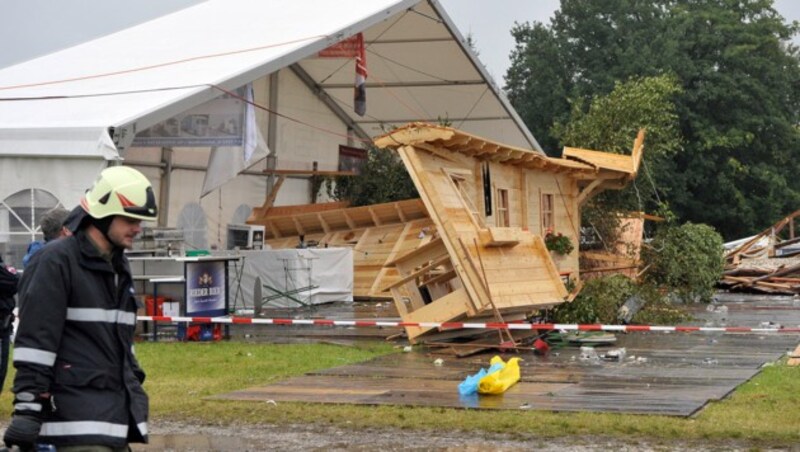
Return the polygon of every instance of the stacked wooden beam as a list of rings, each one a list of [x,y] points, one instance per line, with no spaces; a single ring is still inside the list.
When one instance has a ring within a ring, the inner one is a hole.
[[[767,258],[744,260],[740,266],[732,269],[726,270],[720,283],[721,287],[731,290],[777,294],[800,294],[800,258]]]
[[[796,237],[794,221],[800,214],[800,209],[787,216],[763,231],[725,253],[725,271],[719,285],[730,290],[779,294],[800,294],[800,258],[796,257],[797,253],[790,250],[800,241],[800,237]]]
[[[313,204],[294,206],[268,207],[253,213],[248,224],[262,224],[266,226],[265,243],[273,249],[296,248],[303,241],[306,246],[327,247],[349,247],[353,249],[354,274],[354,298],[389,298],[390,294],[379,289],[400,277],[395,268],[385,268],[384,264],[399,255],[424,244],[435,235],[436,230],[420,198],[395,202],[350,208],[344,203]]]

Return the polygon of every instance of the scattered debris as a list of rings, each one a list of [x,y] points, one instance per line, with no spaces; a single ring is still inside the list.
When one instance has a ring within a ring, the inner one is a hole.
[[[590,332],[578,331],[567,334],[566,337],[567,341],[573,343],[586,344],[605,345],[614,343],[617,339],[614,334],[606,332]]]
[[[594,347],[582,346],[580,350],[579,360],[584,361],[599,362],[599,356],[597,352]]]
[[[725,245],[730,248],[725,255],[725,271],[719,285],[729,290],[778,294],[800,294],[800,237],[796,237],[794,221],[800,214],[798,210],[756,235]]]
[[[611,361],[622,362],[625,360],[626,354],[626,348],[619,348],[615,349],[608,350],[605,354],[601,355],[601,358],[607,361]]]

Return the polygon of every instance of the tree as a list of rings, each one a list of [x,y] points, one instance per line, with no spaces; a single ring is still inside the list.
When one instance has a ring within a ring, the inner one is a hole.
[[[561,7],[548,27],[541,24],[520,24],[511,31],[517,42],[505,83],[509,97],[531,129],[542,142],[564,144],[556,135],[554,125],[565,122],[572,108],[589,108],[587,100],[610,93],[617,82],[640,76],[674,75],[683,91],[675,99],[685,151],[672,155],[673,168],[660,180],[679,219],[710,223],[729,238],[741,236],[766,226],[797,207],[800,196],[800,178],[795,177],[800,165],[793,157],[800,149],[800,61],[797,49],[787,41],[798,28],[785,24],[769,0],[562,0]]]
[[[723,242],[718,233],[706,225],[686,223],[682,225],[669,224],[659,229],[651,244],[644,249],[643,259],[649,265],[644,277],[645,281],[657,287],[665,288],[685,302],[696,301],[709,302],[714,292],[714,287],[722,275],[723,267]]]
[[[673,173],[673,160],[682,150],[678,117],[674,100],[680,95],[681,90],[674,76],[634,78],[623,83],[617,83],[612,92],[605,96],[597,96],[586,109],[576,104],[568,121],[564,123],[556,123],[552,128],[554,136],[567,145],[584,147],[622,154],[629,154],[635,137],[640,127],[647,130],[645,151],[639,172],[640,177],[622,191],[606,191],[592,199],[582,208],[582,222],[594,227],[606,243],[614,243],[619,222],[615,212],[643,211],[658,212],[666,208],[664,201],[668,194],[662,188],[668,185],[665,177]]]
[[[358,176],[337,177],[325,180],[325,185],[329,197],[338,200],[349,200],[352,206],[359,206],[382,203],[414,198],[419,196],[413,183],[405,167],[396,153],[386,149],[369,148],[368,157],[361,168]]]
[[[557,139],[551,135],[550,129],[555,122],[566,119],[569,115],[570,110],[568,98],[572,84],[565,59],[558,47],[558,42],[551,32],[540,23],[516,25],[511,32],[516,41],[516,47],[511,56],[512,62],[505,77],[507,94],[510,101],[536,137],[542,147],[550,153],[559,147]]]

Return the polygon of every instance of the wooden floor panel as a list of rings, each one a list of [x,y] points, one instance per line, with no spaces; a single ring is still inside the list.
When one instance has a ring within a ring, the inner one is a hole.
[[[225,400],[262,400],[380,405],[426,406],[486,409],[525,409],[555,411],[588,411],[690,416],[711,401],[720,399],[757,374],[765,363],[774,361],[795,348],[800,340],[796,334],[775,334],[621,333],[613,347],[597,347],[600,355],[612,348],[626,348],[626,357],[622,362],[608,361],[591,362],[580,359],[580,348],[576,346],[553,348],[547,357],[527,352],[517,355],[503,354],[504,359],[521,356],[521,381],[502,395],[459,397],[457,385],[467,376],[488,365],[492,352],[461,359],[432,353],[418,348],[413,352],[384,356],[362,363],[321,370],[266,386],[247,389],[213,397]],[[725,320],[728,325],[759,327],[762,322],[781,322],[788,326],[800,325],[800,307],[791,310],[792,300],[773,297],[747,301],[728,300],[730,308]],[[722,321],[700,306],[696,309],[697,325]],[[763,309],[766,305],[788,307],[780,310]]]

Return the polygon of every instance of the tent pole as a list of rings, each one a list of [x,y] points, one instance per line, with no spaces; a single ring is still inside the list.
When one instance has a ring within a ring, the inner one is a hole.
[[[266,170],[272,170],[276,169],[277,151],[277,124],[278,116],[274,113],[278,111],[279,71],[269,74],[269,99],[268,103],[269,107],[267,130],[267,146],[269,150],[269,154],[266,159]],[[265,198],[269,198],[272,193],[275,182],[275,177],[274,173],[270,173],[267,178]]]
[[[161,147],[161,161],[162,165],[159,195],[159,214],[157,223],[159,227],[166,227],[168,223],[169,209],[169,201],[171,178],[173,149],[169,147]]]

